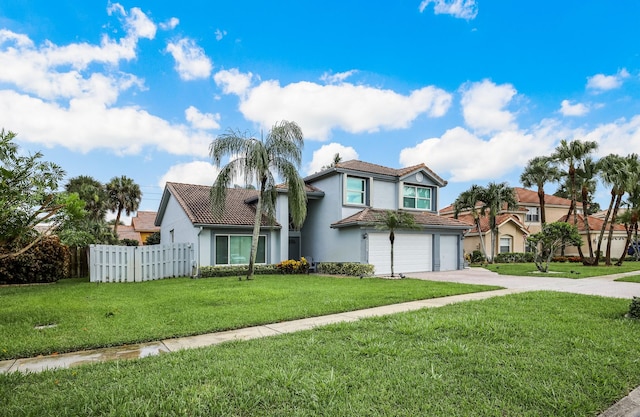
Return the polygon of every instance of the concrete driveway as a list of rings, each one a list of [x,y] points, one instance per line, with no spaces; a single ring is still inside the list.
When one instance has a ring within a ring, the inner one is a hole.
[[[483,268],[469,268],[462,270],[454,271],[407,273],[405,276],[426,280],[502,286],[509,289],[524,291],[530,291],[545,290],[574,293],[588,295],[597,295],[609,297],[630,299],[634,296],[640,297],[640,283],[615,282],[615,279],[625,276],[640,275],[640,271],[598,277],[574,279],[563,278],[529,277],[502,275],[489,271]]]

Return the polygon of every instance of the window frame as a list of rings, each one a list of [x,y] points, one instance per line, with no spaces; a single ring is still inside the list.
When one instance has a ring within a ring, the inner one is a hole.
[[[525,221],[530,223],[533,222],[540,222],[541,217],[540,216],[540,207],[527,207],[527,212],[525,216]]]
[[[499,252],[497,253],[510,253],[512,252],[513,244],[513,237],[509,235],[504,235],[506,236],[501,236],[499,239]],[[503,252],[503,248],[507,246],[503,246],[503,239],[508,240],[508,250]]]
[[[358,206],[362,207],[364,206],[368,206],[369,202],[370,187],[369,186],[370,179],[369,178],[346,174],[344,182],[344,199],[343,204],[346,205]],[[349,187],[349,179],[357,180],[361,182],[362,186],[361,190],[351,189]],[[361,202],[357,202],[349,201],[349,197],[350,193],[361,196]]]
[[[214,239],[214,252],[215,260],[214,265],[226,265],[231,266],[244,265],[248,265],[250,253],[246,260],[246,263],[231,263],[231,238],[245,238],[247,237],[252,238],[252,234],[226,234],[222,233],[220,234],[215,234]],[[262,265],[267,264],[267,256],[268,252],[267,247],[267,235],[261,234],[258,237],[258,250],[256,257],[255,264],[260,264]],[[227,237],[226,246],[226,263],[219,262],[218,255],[218,238],[222,238]],[[264,249],[263,257],[263,262],[257,262],[260,258],[260,249],[261,245]],[[259,241],[263,241],[262,245]]]
[[[428,211],[433,211],[434,187],[403,183],[402,185],[401,204],[402,208],[411,210]],[[429,197],[419,197],[419,189],[422,189],[428,192]],[[414,188],[414,196],[407,196],[405,192],[407,188]],[[406,199],[414,199],[414,206],[410,207],[405,204]],[[418,207],[418,201],[424,201],[428,203],[426,208],[422,208]]]

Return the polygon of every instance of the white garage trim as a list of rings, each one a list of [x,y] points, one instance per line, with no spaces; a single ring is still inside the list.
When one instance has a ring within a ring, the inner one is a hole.
[[[397,274],[432,270],[432,235],[421,233],[401,233],[395,232],[394,255],[394,272]],[[368,263],[374,265],[376,274],[380,275],[385,274],[390,274],[391,270],[390,259],[390,244],[388,232],[368,233]]]

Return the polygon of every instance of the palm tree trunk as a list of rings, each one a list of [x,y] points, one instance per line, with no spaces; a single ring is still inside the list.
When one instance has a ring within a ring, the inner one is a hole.
[[[391,265],[391,277],[394,277],[394,244],[395,236],[393,230],[391,230],[389,235],[391,250],[390,254],[391,258],[390,257]]]
[[[608,209],[604,219],[598,240],[596,251],[594,265],[598,265],[600,257],[601,250],[601,246],[606,228],[606,225],[609,219],[610,214],[611,214],[615,199],[615,195],[612,191],[612,195]]]
[[[588,214],[587,210],[588,208],[587,199],[588,195],[588,191],[583,186],[582,193],[583,217],[584,225],[586,229],[587,235],[588,244],[589,252],[589,260],[583,260],[583,265],[593,265],[594,256],[593,251],[592,240],[591,242],[590,226],[588,220]]]
[[[253,279],[254,272],[255,266],[255,261],[257,253],[258,242],[259,238],[259,234],[262,221],[262,201],[266,180],[263,180],[261,184],[260,190],[258,195],[258,199],[256,205],[256,213],[254,221],[254,225],[252,237],[251,249],[248,270],[246,279],[249,280]]]
[[[543,228],[546,223],[545,205],[544,190],[543,188],[539,187],[538,190],[538,194],[540,209],[540,216],[541,224]]]
[[[483,234],[481,230],[480,218],[476,218],[476,225],[478,232],[480,240],[481,247],[482,253],[486,261],[487,257],[487,253],[486,248],[484,241]]]
[[[627,233],[627,236],[624,249],[618,260],[615,265],[617,266],[621,266],[627,254],[627,252],[631,242],[633,231],[632,223],[630,221],[630,224],[625,224],[625,229]]]
[[[615,223],[617,215],[622,199],[622,194],[618,193],[611,218],[609,229],[607,246],[606,251],[605,259],[605,263],[607,266],[611,266],[611,247],[614,228]]]

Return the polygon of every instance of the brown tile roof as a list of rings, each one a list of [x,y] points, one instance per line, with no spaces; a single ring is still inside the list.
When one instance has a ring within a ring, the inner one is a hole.
[[[442,217],[432,213],[406,211],[413,216],[417,224],[423,226],[448,227],[462,229],[468,229],[469,225],[463,222],[452,218]],[[332,224],[331,227],[338,228],[348,226],[374,224],[378,222],[381,215],[387,210],[379,209],[366,208],[350,216]]]
[[[160,231],[160,227],[156,226],[154,224],[157,213],[150,211],[137,211],[136,216],[131,219],[132,225],[135,231],[142,232],[153,232]]]
[[[604,222],[604,219],[599,218],[591,216],[588,216],[588,224],[591,231],[600,231]],[[577,227],[580,232],[586,232],[586,228],[584,222],[584,217],[580,214],[577,215],[578,221]],[[624,225],[620,224],[614,223],[614,232],[626,232]],[[557,221],[566,221],[567,215],[562,217]],[[608,221],[605,233],[608,233],[610,221],[609,223]],[[573,224],[573,214],[568,221]]]
[[[539,200],[538,196],[537,191],[535,191],[519,187],[514,187],[514,188],[518,202],[528,204],[534,204],[539,205]],[[567,206],[567,207],[571,205],[571,200],[566,198],[558,197],[553,195],[545,194],[545,205],[554,205]]]
[[[192,223],[196,225],[232,225],[253,226],[255,215],[255,206],[245,203],[245,201],[257,195],[258,191],[245,189],[228,189],[224,210],[213,215],[210,197],[211,186],[176,183],[169,182],[165,185],[183,209]],[[263,216],[262,222],[262,226],[281,226],[276,222],[270,222],[266,216]]]
[[[496,220],[497,224],[500,225],[508,221],[512,221],[516,223],[522,230],[528,233],[527,227],[521,223],[517,215],[507,213],[497,215]],[[458,220],[462,221],[472,226],[472,228],[468,233],[477,233],[477,228],[474,220],[472,214],[461,214],[458,218]],[[483,233],[490,231],[490,221],[489,216],[485,215],[480,217],[480,228]]]
[[[335,168],[362,172],[364,173],[386,175],[396,177],[401,177],[410,173],[421,170],[425,170],[436,180],[444,184],[448,183],[424,164],[425,163],[399,169],[392,168],[357,160],[350,160],[336,164]]]
[[[127,239],[136,240],[141,244],[142,244],[141,237],[140,233],[134,230],[133,226],[127,225],[118,225],[117,232],[119,240],[120,239]]]

